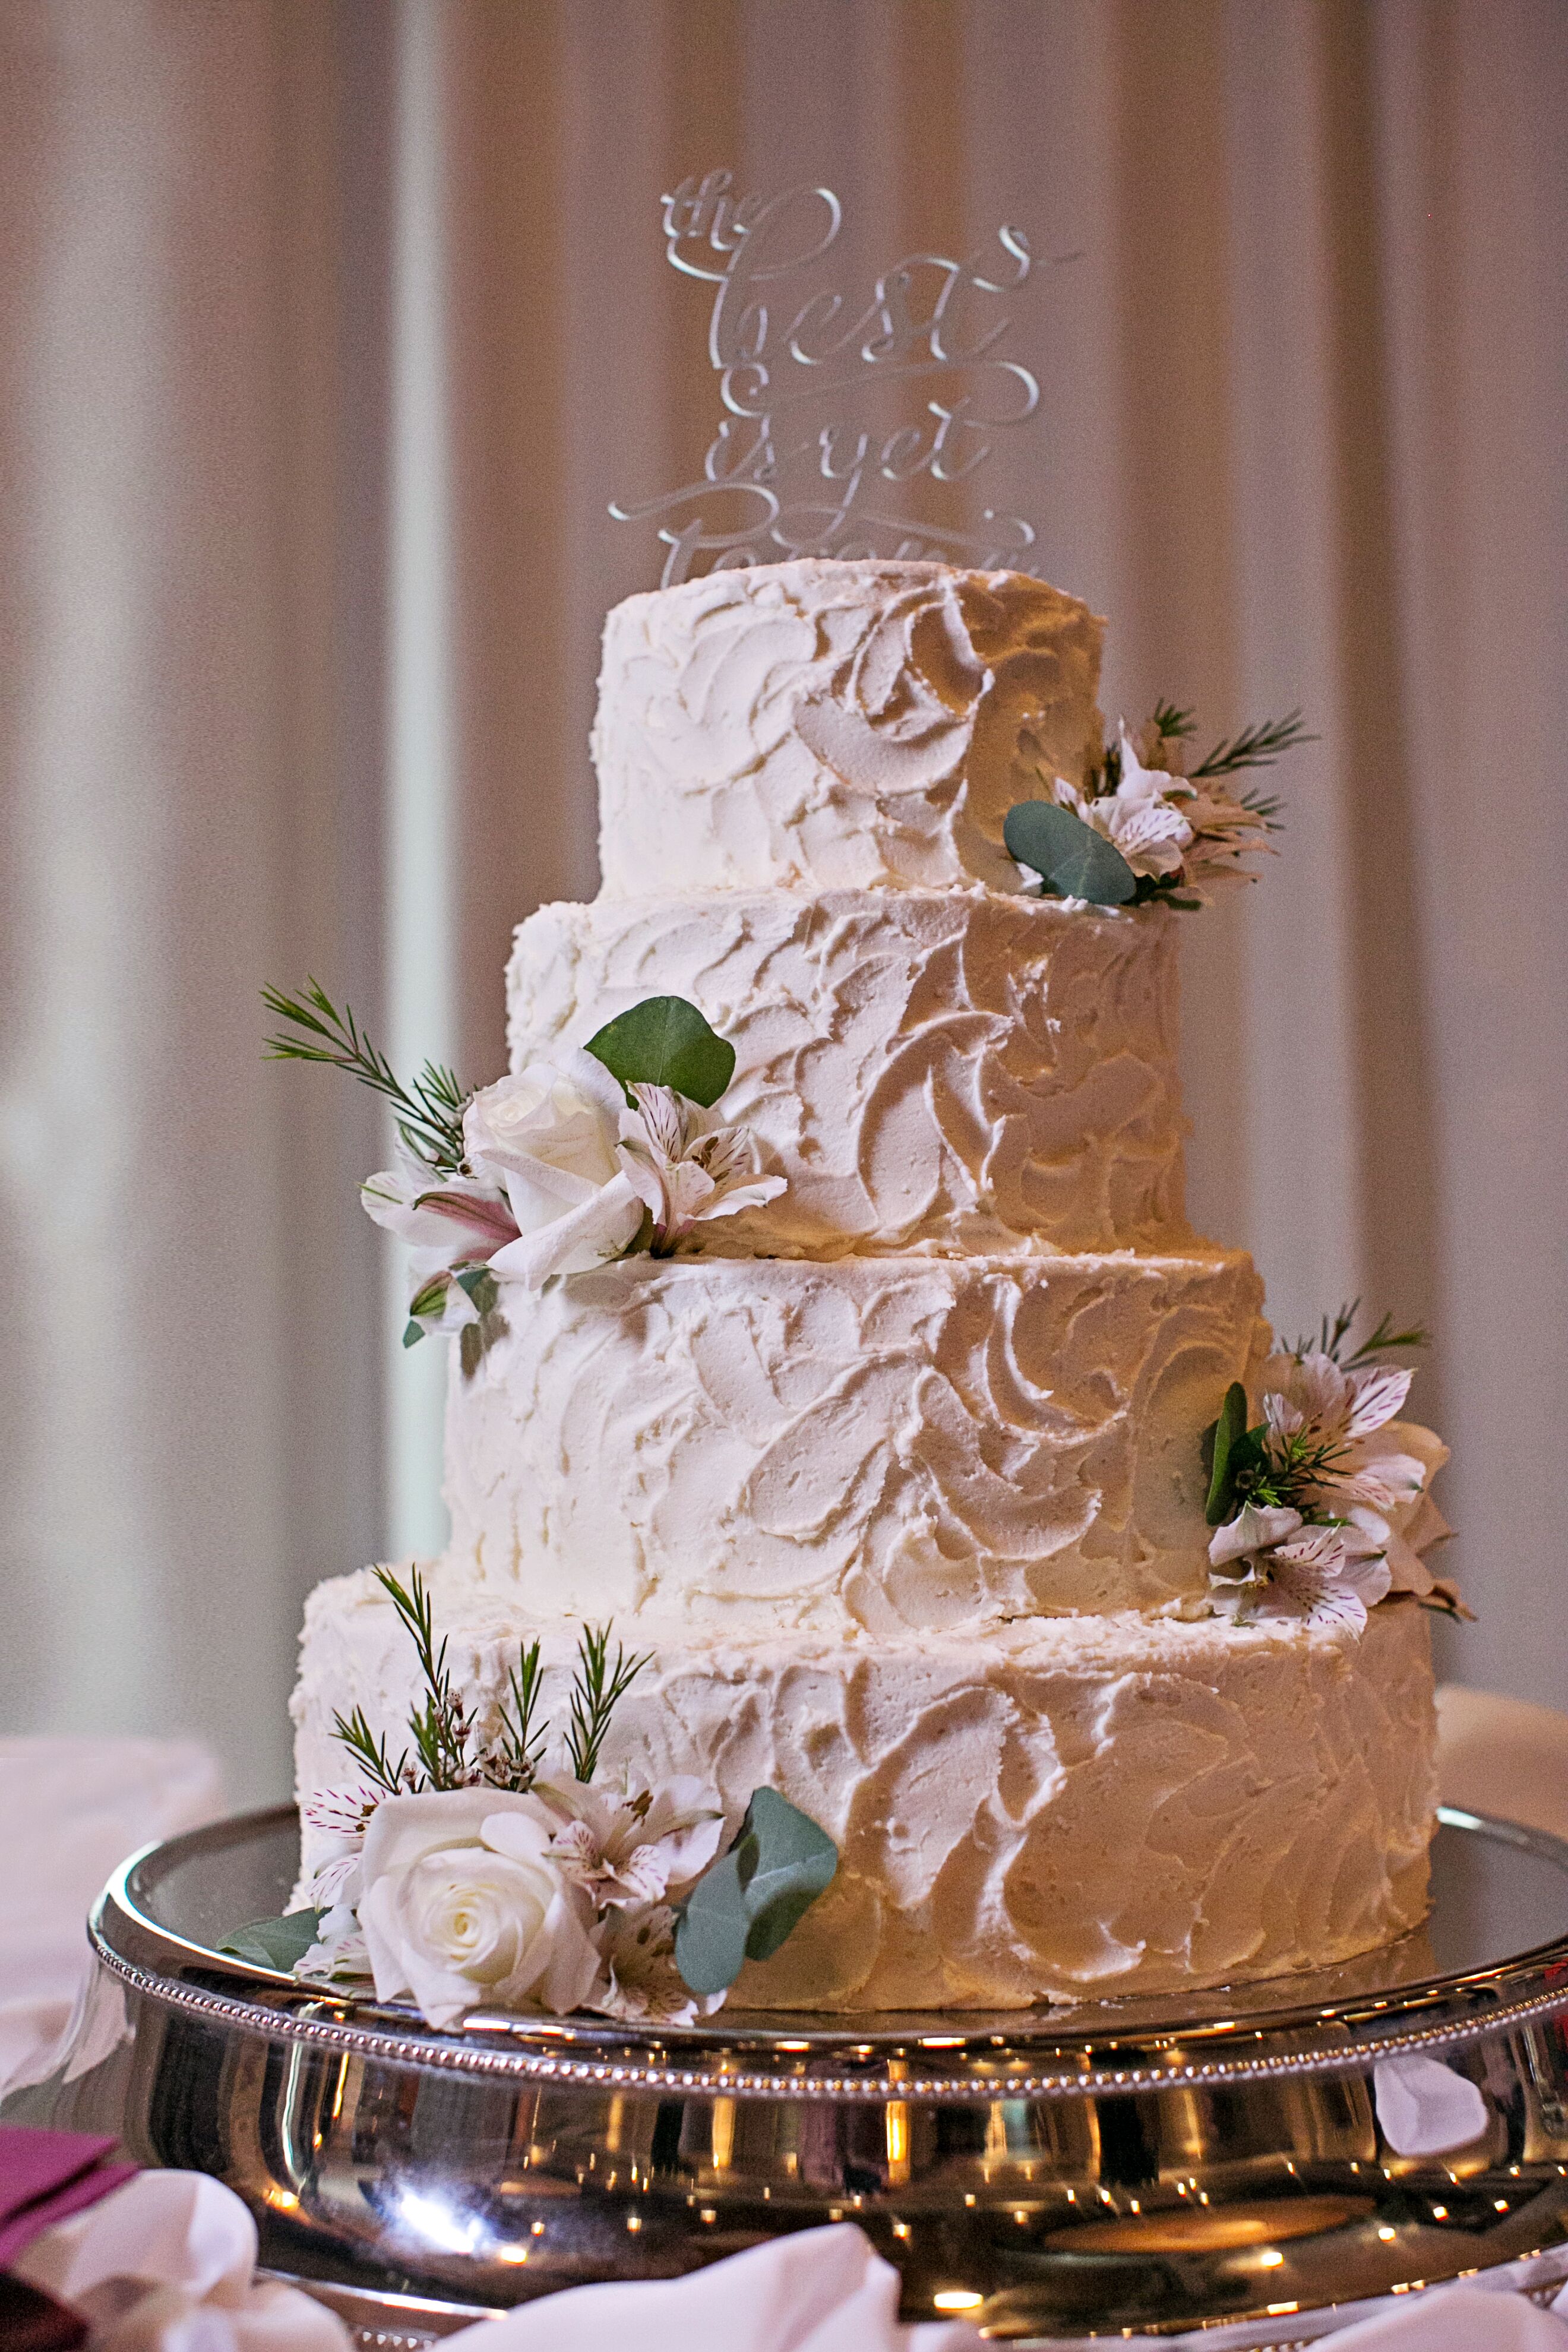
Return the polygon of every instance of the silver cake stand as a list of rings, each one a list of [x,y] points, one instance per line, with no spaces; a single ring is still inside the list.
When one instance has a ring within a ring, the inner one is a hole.
[[[1047,2011],[820,2018],[725,2012],[682,2031],[480,2015],[443,2034],[405,2008],[342,2001],[218,1957],[226,1932],[281,1907],[296,1871],[296,1819],[281,1809],[234,1820],[148,1850],[115,1876],[92,1916],[100,1974],[62,2074],[9,2105],[12,2118],[116,2129],[140,2160],[203,2169],[230,2183],[258,2216],[266,2263],[321,2286],[371,2343],[415,2344],[525,2298],[593,2280],[674,2275],[782,2231],[853,2218],[902,2273],[908,2317],[965,2310],[995,2340],[1037,2345],[1204,2330],[1204,2345],[1285,2347],[1314,2340],[1362,2300],[1486,2272],[1544,2298],[1568,2275],[1568,1845],[1509,1825],[1446,1811],[1435,1847],[1435,1908],[1427,1928],[1371,1958],[1313,1978]],[[1464,2146],[1401,2155],[1387,2098],[1389,2060],[1434,2056],[1477,2088],[1484,2121]]]

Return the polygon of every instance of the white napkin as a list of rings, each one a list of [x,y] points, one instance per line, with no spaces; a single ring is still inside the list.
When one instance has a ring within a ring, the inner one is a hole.
[[[9,1893],[0,1910],[0,2093],[46,2077],[89,1969],[84,1921],[110,1871],[140,1846],[216,1818],[223,1808],[219,1768],[211,1755],[195,1743],[127,1739],[0,1739],[0,1883]]]
[[[14,2274],[87,2320],[91,2330],[89,2352],[350,2352],[347,2330],[322,2305],[280,2284],[254,2282],[258,2241],[254,2221],[238,2198],[223,2184],[201,2175],[176,2171],[148,2171],[35,2240],[11,2265]]]
[[[979,2334],[963,2320],[902,2326],[897,2320],[900,2278],[855,2225],[844,2224],[794,2233],[756,2247],[674,2281],[620,2283],[584,2287],[542,2299],[445,2339],[440,2352],[984,2352]]]
[[[1568,2352],[1568,2326],[1563,2318],[1541,2310],[1520,2294],[1493,2293],[1463,2284],[1426,2292],[1324,2339],[1331,2352]]]
[[[1386,2141],[1398,2153],[1405,2157],[1448,2154],[1472,2144],[1489,2129],[1489,2112],[1484,2095],[1474,2083],[1440,2060],[1419,2053],[1405,2053],[1377,2062],[1373,2069],[1374,2103],[1378,2122]]]

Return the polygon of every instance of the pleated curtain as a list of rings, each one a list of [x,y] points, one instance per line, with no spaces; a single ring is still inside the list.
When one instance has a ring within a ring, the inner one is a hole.
[[[983,495],[1037,525],[1039,570],[1110,616],[1105,709],[1141,719],[1159,694],[1196,705],[1205,734],[1301,705],[1318,740],[1280,772],[1289,826],[1258,887],[1184,935],[1184,1055],[1194,1221],[1256,1253],[1288,1335],[1352,1294],[1433,1327],[1416,1404],[1452,1441],[1450,1556],[1480,1622],[1443,1640],[1446,1671],[1550,1704],[1568,1704],[1554,1462],[1568,1382],[1565,509],[1568,16],[1556,0],[13,0],[0,17],[3,893],[4,1720],[6,1729],[195,1729],[225,1753],[237,1798],[283,1790],[294,1630],[317,1578],[439,1541],[437,1347],[401,1354],[395,1276],[353,1192],[387,1148],[375,1106],[328,1075],[264,1066],[259,986],[317,973],[405,1060],[447,1054],[476,1081],[503,1066],[502,969],[512,925],[541,901],[595,888],[595,801],[586,747],[605,607],[658,577],[653,533],[605,510],[693,478],[719,417],[703,289],[665,263],[658,200],[685,175],[725,164],[742,189],[826,181],[844,200],[847,277],[914,249],[970,251],[1015,221],[1044,257],[1014,331],[1042,386],[1037,420],[995,444]]]

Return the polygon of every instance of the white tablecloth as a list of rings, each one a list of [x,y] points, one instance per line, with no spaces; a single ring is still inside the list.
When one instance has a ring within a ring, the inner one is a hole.
[[[196,1743],[126,1739],[12,1739],[0,1740],[0,2093],[46,2076],[89,1967],[84,1921],[90,1905],[114,1868],[139,1847],[218,1817],[224,1810],[221,1773],[215,1759]]]

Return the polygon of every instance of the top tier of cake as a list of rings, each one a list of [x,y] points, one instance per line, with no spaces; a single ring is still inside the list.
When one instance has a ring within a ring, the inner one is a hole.
[[[1084,604],[1022,573],[960,572],[938,563],[803,561],[721,572],[626,600],[607,617],[593,749],[600,782],[602,895],[627,898],[668,891],[940,887],[969,881],[1016,891],[1016,871],[1001,843],[1006,811],[1058,773],[1078,782],[1102,740],[1096,700],[1102,625]]]

